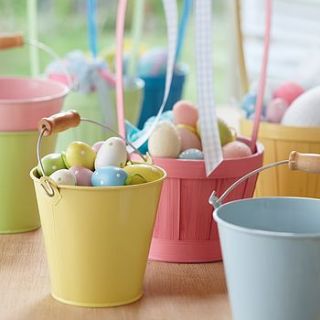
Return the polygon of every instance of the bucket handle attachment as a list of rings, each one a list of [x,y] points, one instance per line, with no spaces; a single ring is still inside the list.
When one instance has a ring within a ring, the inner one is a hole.
[[[296,151],[292,151],[289,156],[289,159],[280,161],[263,166],[248,173],[235,182],[219,197],[217,196],[215,191],[213,191],[209,199],[209,203],[214,207],[217,208],[223,204],[223,201],[228,195],[232,191],[245,181],[251,177],[265,170],[282,165],[288,164],[289,170],[296,170],[303,171],[309,173],[320,173],[320,154],[300,153]]]
[[[39,134],[37,142],[37,159],[40,169],[42,175],[42,179],[40,181],[42,187],[49,197],[53,197],[58,189],[55,183],[50,178],[46,176],[43,165],[41,159],[40,153],[41,144],[43,137],[48,136],[62,132],[75,127],[79,126],[81,122],[85,122],[97,125],[111,132],[116,136],[120,138],[128,145],[141,157],[144,162],[149,162],[148,156],[145,156],[136,148],[129,142],[115,131],[109,127],[99,122],[85,118],[80,117],[80,115],[77,111],[73,110],[58,113],[46,118],[42,118],[39,123],[38,128]]]

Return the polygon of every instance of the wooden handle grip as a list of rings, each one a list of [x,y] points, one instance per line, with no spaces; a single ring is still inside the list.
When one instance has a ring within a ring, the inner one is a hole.
[[[292,170],[299,170],[310,173],[320,173],[320,154],[313,154],[301,153],[294,151],[290,153],[289,162],[289,168]]]
[[[20,47],[24,45],[24,40],[22,34],[0,34],[0,50],[8,49],[11,48]]]
[[[40,131],[44,129],[45,129],[44,134],[44,136],[48,136],[56,133],[61,132],[73,127],[77,127],[80,123],[80,116],[76,111],[72,110],[70,110],[70,111],[58,113],[51,116],[50,117],[41,119],[38,126],[39,130]]]

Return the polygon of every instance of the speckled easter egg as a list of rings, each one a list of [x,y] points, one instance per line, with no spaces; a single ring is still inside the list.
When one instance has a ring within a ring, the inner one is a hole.
[[[96,187],[111,186],[122,186],[124,185],[127,178],[127,173],[122,169],[118,167],[112,166],[105,166],[107,167],[102,167],[97,169],[92,175],[91,180],[92,185]]]
[[[73,173],[76,178],[76,185],[81,186],[91,186],[91,177],[93,173],[92,171],[86,168],[82,167],[72,167],[68,170],[71,171]]]
[[[288,106],[289,105],[304,92],[304,90],[299,84],[292,82],[286,82],[281,85],[278,88],[277,87],[273,93],[273,98],[280,98],[287,102]]]
[[[198,149],[188,149],[184,151],[179,155],[179,159],[199,160],[200,160],[204,159],[204,155],[202,151]]]
[[[286,101],[280,98],[276,98],[272,100],[269,103],[267,107],[266,114],[266,120],[273,123],[280,123],[283,117],[283,116],[287,109],[288,105]]]
[[[43,166],[44,172],[46,176],[49,176],[56,171],[62,169],[66,169],[66,166],[61,153],[52,153],[47,155],[42,158],[41,162]],[[40,168],[40,165],[38,165],[37,170],[40,176],[41,174],[42,176],[42,172]]]
[[[111,137],[106,140],[98,151],[95,162],[95,169],[108,166],[125,167],[127,160],[127,151],[125,142],[121,138],[117,137]]]
[[[97,153],[100,149],[104,142],[105,141],[99,141],[95,143],[94,144],[92,147],[93,150]]]
[[[283,117],[282,122],[283,125],[291,126],[306,127],[320,127],[320,86],[319,86],[307,91],[297,98],[290,106],[287,110]]]
[[[67,149],[65,155],[66,164],[68,168],[75,166],[78,166],[87,168],[91,170],[95,169],[94,168],[94,162],[96,157],[96,153],[95,152],[91,147],[91,146],[83,142],[77,141],[75,141],[70,144]]]
[[[76,178],[74,174],[70,171],[67,169],[60,169],[51,174],[50,177],[53,180],[58,184],[56,185],[70,185],[75,186],[76,184]]]
[[[173,113],[174,123],[179,124],[185,124],[194,127],[196,127],[197,122],[199,117],[197,107],[196,109],[195,105],[188,101],[181,100],[176,103],[173,108]]]
[[[181,139],[179,134],[175,126],[171,122],[163,121],[158,124],[154,130],[149,138],[148,142],[148,146],[149,152],[152,156],[156,157],[171,158],[177,158],[180,153],[181,149]]]
[[[226,159],[241,158],[250,156],[252,153],[249,147],[245,143],[238,141],[234,141],[227,144],[222,148],[223,154],[223,158]]]
[[[126,182],[127,185],[132,185],[145,183],[154,181],[159,179],[163,176],[163,172],[155,166],[147,164],[134,164],[124,167],[123,169],[128,175]]]
[[[201,150],[202,148],[201,142],[200,139],[196,133],[192,131],[188,128],[181,126],[178,125],[177,128],[179,134],[181,139],[181,152],[182,152],[188,149],[197,149]]]

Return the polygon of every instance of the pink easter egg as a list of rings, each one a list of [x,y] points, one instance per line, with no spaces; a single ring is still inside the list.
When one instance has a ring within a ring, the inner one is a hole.
[[[288,106],[289,105],[299,96],[304,92],[304,90],[299,84],[292,82],[286,82],[279,86],[273,93],[273,98],[280,98],[287,102]]]
[[[284,114],[286,111],[288,107],[288,105],[286,101],[280,98],[276,98],[272,100],[271,100],[268,105],[266,111],[266,117],[267,121],[274,123],[280,123],[282,119]]]
[[[93,150],[97,153],[101,147],[103,145],[104,141],[99,141],[95,143],[92,147]]]
[[[252,153],[249,147],[245,143],[238,141],[233,141],[223,146],[222,150],[223,152],[223,158],[225,159],[242,158],[250,156]]]
[[[202,150],[201,142],[198,136],[190,130],[186,128],[182,127],[177,127],[181,140],[181,152],[188,149],[195,149]]]
[[[181,100],[176,103],[173,108],[173,114],[174,122],[177,124],[184,124],[196,127],[196,126],[198,119],[198,111],[196,107],[192,103],[187,101]]]
[[[91,186],[91,177],[93,173],[92,171],[86,168],[77,166],[73,166],[75,167],[72,167],[68,170],[70,171],[75,175],[76,179],[76,185],[81,186]]]

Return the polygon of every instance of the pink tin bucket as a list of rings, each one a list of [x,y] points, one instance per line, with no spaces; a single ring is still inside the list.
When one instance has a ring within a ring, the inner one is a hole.
[[[183,263],[194,263],[218,261],[222,259],[219,237],[216,223],[212,218],[212,208],[208,202],[212,190],[216,190],[218,195],[222,194],[226,189],[242,176],[262,166],[263,160],[263,146],[258,143],[256,153],[249,157],[237,159],[224,160],[220,166],[210,176],[206,178],[204,161],[157,158],[153,158],[154,163],[164,169],[168,174],[162,190],[150,252],[149,259],[161,261]],[[253,197],[257,176],[250,179],[227,197],[226,202]],[[249,140],[242,138],[238,139],[249,144]]]
[[[37,79],[18,77],[0,77],[0,131],[28,131],[37,129],[38,121],[42,118],[59,112],[62,107],[64,98],[69,90],[66,86],[54,81],[46,79]]]

